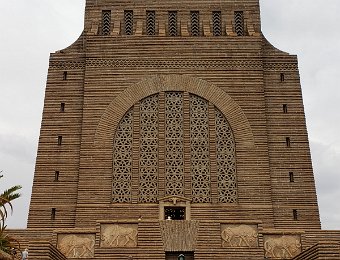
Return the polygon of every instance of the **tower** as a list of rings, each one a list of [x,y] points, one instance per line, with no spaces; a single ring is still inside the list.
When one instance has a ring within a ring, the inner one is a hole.
[[[291,259],[324,239],[339,244],[336,235],[321,231],[296,57],[275,49],[261,34],[259,4],[257,0],[193,1],[131,1],[87,0],[86,4],[84,32],[74,44],[51,55],[27,233],[51,243],[49,250],[55,252],[54,259],[75,258],[100,259],[177,259],[181,256],[187,259]],[[33,254],[39,259],[39,239],[32,239]]]

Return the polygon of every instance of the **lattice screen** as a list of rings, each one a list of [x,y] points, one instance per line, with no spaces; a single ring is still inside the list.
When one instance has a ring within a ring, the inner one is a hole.
[[[235,33],[239,36],[244,36],[244,16],[243,11],[236,11],[234,12],[235,24]]]
[[[213,35],[216,36],[222,36],[222,15],[220,11],[213,11],[212,14],[213,30]]]
[[[126,203],[131,202],[131,196],[132,192],[131,188],[132,170],[132,154],[133,132],[133,112],[131,108],[123,118],[120,123],[117,129],[114,142],[113,170],[113,203]]]
[[[194,95],[190,95],[190,130],[191,152],[191,162],[192,192],[193,202],[203,203],[211,201],[210,190],[210,173],[209,132],[209,113],[208,109],[209,105],[207,101],[199,97]]]
[[[172,92],[166,93],[165,100],[165,181],[166,179],[165,188],[165,192],[166,196],[171,195],[175,195],[184,196],[184,158],[183,135],[184,132],[183,127],[184,126],[183,121],[184,120],[183,113],[183,94],[179,92]]]
[[[199,36],[200,34],[200,23],[199,12],[197,11],[193,11],[190,13],[191,17],[191,35],[194,36]]]
[[[102,35],[110,35],[111,29],[111,11],[109,10],[105,10],[103,11],[102,12]]]
[[[158,194],[158,131],[158,115],[159,101],[158,95],[154,95],[143,99],[140,103],[140,146],[139,169],[139,202],[148,203],[157,202]]]
[[[224,116],[220,111],[216,109],[215,112],[216,141],[217,159],[218,192],[219,202],[224,203],[233,203],[237,202],[237,190],[236,169],[235,146],[233,135],[231,128],[227,120]]]
[[[171,11],[169,12],[168,13],[168,35],[171,36],[177,36],[178,34],[178,26],[177,15],[177,11]]]
[[[156,33],[156,29],[155,22],[156,18],[155,11],[147,11],[146,14],[146,34],[149,35],[155,35]]]
[[[124,13],[124,17],[125,31],[125,35],[133,35],[134,29],[134,19],[133,11],[131,10],[125,10]]]
[[[138,203],[157,203],[161,188],[166,196],[173,195],[183,196],[191,194],[193,203],[212,203],[211,175],[215,174],[218,181],[217,194],[216,200],[220,203],[237,203],[237,191],[235,145],[232,130],[225,116],[215,107],[206,100],[198,96],[182,92],[165,92],[165,95],[156,94],[143,99],[138,104],[138,109],[131,108],[122,119],[117,129],[114,144],[113,169],[113,203],[130,203],[132,198],[132,174],[138,174]],[[133,172],[132,165],[133,139],[139,140],[138,147],[138,162],[138,170]],[[210,143],[210,134],[212,130],[216,138],[216,147]],[[211,165],[213,159],[217,166],[217,172],[211,172]],[[211,149],[216,149],[216,157],[211,156]],[[164,164],[164,171],[160,171],[159,166]],[[139,126],[139,130],[133,127],[135,122]],[[185,142],[190,146],[186,151]],[[190,98],[185,102],[184,95]],[[190,162],[186,161],[185,157],[190,158]],[[159,182],[164,179],[164,185]],[[165,147],[160,147],[161,142]],[[184,191],[190,188],[189,192]],[[160,124],[161,119],[164,123]]]

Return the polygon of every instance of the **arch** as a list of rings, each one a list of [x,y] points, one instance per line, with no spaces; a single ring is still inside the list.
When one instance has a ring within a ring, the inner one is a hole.
[[[105,146],[112,146],[115,130],[125,113],[136,103],[148,96],[164,91],[185,91],[202,97],[214,104],[227,118],[234,133],[236,147],[241,148],[250,148],[254,147],[254,139],[251,127],[244,113],[238,104],[223,90],[208,82],[200,79],[182,75],[159,75],[147,78],[127,89],[117,96],[110,104],[102,116],[97,127],[94,139],[94,144],[96,147]]]

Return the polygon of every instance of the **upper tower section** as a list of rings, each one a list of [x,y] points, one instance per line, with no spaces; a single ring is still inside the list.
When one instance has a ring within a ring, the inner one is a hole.
[[[189,36],[258,36],[260,32],[260,9],[258,0],[226,0],[222,1],[212,0],[180,0],[170,1],[160,0],[156,1],[152,0],[139,1],[135,0],[122,0],[118,1],[108,0],[86,0],[85,28],[85,35],[91,35],[114,36],[167,36],[171,37],[180,36],[184,37]]]

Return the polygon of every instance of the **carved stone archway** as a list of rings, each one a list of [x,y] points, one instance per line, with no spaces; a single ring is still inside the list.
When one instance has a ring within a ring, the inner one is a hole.
[[[208,82],[200,79],[182,75],[162,75],[147,78],[124,91],[114,99],[103,114],[97,127],[94,139],[94,145],[98,147],[103,146],[112,146],[115,130],[123,116],[129,109],[133,105],[145,97],[164,91],[185,91],[202,97],[214,104],[225,116],[228,120],[233,130],[237,148],[254,148],[254,142],[253,134],[249,123],[244,113],[238,104],[223,90]]]

